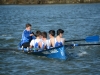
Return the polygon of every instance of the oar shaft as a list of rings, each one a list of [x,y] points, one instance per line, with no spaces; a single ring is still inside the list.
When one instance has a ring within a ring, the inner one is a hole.
[[[70,45],[65,45],[66,47],[75,46],[89,46],[96,45],[100,45],[100,44],[68,44]]]
[[[12,49],[14,48],[7,48],[9,49],[5,48],[0,48],[0,51],[3,51],[7,50],[5,51],[10,50],[19,50],[16,48]]]
[[[75,46],[87,46],[96,45],[100,45],[100,44],[75,44]]]
[[[80,39],[78,40],[69,40],[64,42],[67,42],[78,41],[84,41],[86,39]]]

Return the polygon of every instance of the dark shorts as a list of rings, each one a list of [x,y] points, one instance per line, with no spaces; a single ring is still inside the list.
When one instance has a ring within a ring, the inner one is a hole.
[[[25,48],[30,47],[30,42],[25,42],[27,43],[23,43],[22,46]]]

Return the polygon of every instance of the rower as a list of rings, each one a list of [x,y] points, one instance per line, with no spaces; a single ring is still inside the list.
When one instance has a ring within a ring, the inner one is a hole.
[[[37,50],[41,47],[41,43],[40,45],[41,41],[41,32],[40,31],[36,31],[36,39],[33,39],[30,43],[30,48],[33,48]]]
[[[51,41],[47,40],[47,33],[46,32],[42,32],[42,43],[41,41],[42,47],[40,48],[45,49],[49,49],[49,42]]]
[[[22,38],[20,43],[20,47],[26,48],[29,47],[30,43],[31,40],[34,39],[35,39],[35,37],[33,33],[31,31],[31,24],[27,23],[29,24],[26,24],[26,28],[23,32],[22,34]]]
[[[57,36],[55,40],[55,47],[61,46],[65,44],[64,43],[65,39],[63,38],[62,38],[64,31],[65,30],[59,29],[57,31]]]
[[[50,45],[48,46],[52,47],[50,48],[55,47],[55,31],[54,30],[50,30],[49,33],[50,41]]]

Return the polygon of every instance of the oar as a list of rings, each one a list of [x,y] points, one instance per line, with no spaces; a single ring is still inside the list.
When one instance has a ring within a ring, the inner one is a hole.
[[[96,45],[100,45],[100,43],[96,44],[75,44],[65,45],[66,47],[73,46],[89,46]]]
[[[92,42],[98,42],[99,40],[99,36],[97,35],[93,36],[86,37],[85,39],[83,39],[71,40],[64,41],[67,42],[77,41],[81,41]]]
[[[87,46],[96,45],[100,45],[100,44],[74,44],[74,46]]]
[[[8,50],[13,51],[17,50],[16,51],[19,49],[15,48],[0,48],[0,51],[10,51]]]

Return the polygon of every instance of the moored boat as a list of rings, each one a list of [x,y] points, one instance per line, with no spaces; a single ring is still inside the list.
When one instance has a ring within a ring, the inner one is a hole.
[[[33,49],[29,50],[28,48],[19,48],[19,50],[23,50],[24,52],[29,53],[40,56],[46,56],[48,58],[53,58],[66,60],[68,57],[68,55],[66,51],[66,47],[64,46],[60,46],[58,47],[52,48],[45,50],[31,50]]]

